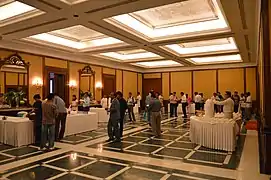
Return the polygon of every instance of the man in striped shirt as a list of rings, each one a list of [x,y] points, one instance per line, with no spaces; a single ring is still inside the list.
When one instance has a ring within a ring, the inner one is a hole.
[[[42,136],[41,145],[40,149],[42,150],[44,149],[47,142],[48,139],[49,146],[48,147],[51,151],[54,147],[55,135],[55,123],[57,115],[57,108],[53,101],[54,96],[53,94],[49,94],[47,97],[47,101],[43,102],[42,107]]]

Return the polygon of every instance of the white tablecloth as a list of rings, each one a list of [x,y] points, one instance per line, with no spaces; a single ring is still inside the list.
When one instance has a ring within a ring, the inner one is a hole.
[[[135,104],[135,106],[133,108],[134,113],[138,113],[138,104]]]
[[[34,143],[34,137],[33,122],[31,121],[27,118],[11,117],[7,117],[7,120],[2,120],[2,117],[0,117],[0,142],[6,144],[18,147],[20,146],[27,145]]]
[[[98,114],[96,113],[90,112],[87,114],[70,114],[67,116],[66,125],[65,136],[70,135],[76,134],[84,132],[98,129]]]
[[[194,114],[195,114],[195,104],[193,103],[194,104],[189,104],[191,105],[187,107],[187,113]],[[182,105],[180,104],[178,104],[177,111],[179,113],[183,113],[182,110]],[[168,104],[168,110],[170,113],[170,104]]]
[[[238,125],[236,124],[235,120],[231,119],[217,118],[209,118],[193,116],[191,117],[190,118],[190,139],[192,143],[195,143],[203,146],[208,148],[220,150],[230,151],[234,151],[236,146],[236,138]]]
[[[109,118],[109,114],[107,112],[104,108],[90,108],[90,110],[88,111],[97,113],[98,117],[98,122],[108,122]]]

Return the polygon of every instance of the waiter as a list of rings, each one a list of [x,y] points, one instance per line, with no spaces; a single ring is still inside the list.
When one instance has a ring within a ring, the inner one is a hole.
[[[234,102],[231,97],[231,92],[227,91],[226,90],[225,96],[225,100],[221,101],[214,100],[213,102],[218,105],[223,105],[223,110],[224,116],[225,118],[229,118],[229,119],[233,118],[234,106]]]

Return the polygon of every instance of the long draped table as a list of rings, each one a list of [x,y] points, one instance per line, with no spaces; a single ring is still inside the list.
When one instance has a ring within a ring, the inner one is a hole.
[[[194,116],[190,117],[190,139],[192,143],[195,143],[203,146],[208,148],[220,150],[230,151],[234,151],[236,146],[236,137],[238,130],[238,126],[235,120],[234,119],[216,118],[210,118]]]
[[[34,135],[33,122],[31,121],[27,118],[11,117],[7,117],[7,120],[2,120],[2,117],[0,117],[0,142],[6,144],[18,147],[25,145],[28,145],[34,143]]]
[[[65,136],[76,134],[84,132],[93,130],[98,129],[98,114],[93,112],[89,112],[88,114],[70,114],[67,116],[66,125]]]

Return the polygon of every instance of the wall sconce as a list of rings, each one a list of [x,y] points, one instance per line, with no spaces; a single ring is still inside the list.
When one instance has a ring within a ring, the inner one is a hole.
[[[101,82],[97,82],[95,85],[95,88],[99,90],[103,89],[102,88],[102,83]]]
[[[69,83],[69,86],[73,92],[76,88],[77,86],[77,84],[75,80],[71,80]]]
[[[43,82],[41,78],[37,77],[32,80],[32,84],[37,90],[38,91],[42,88],[43,84]]]

